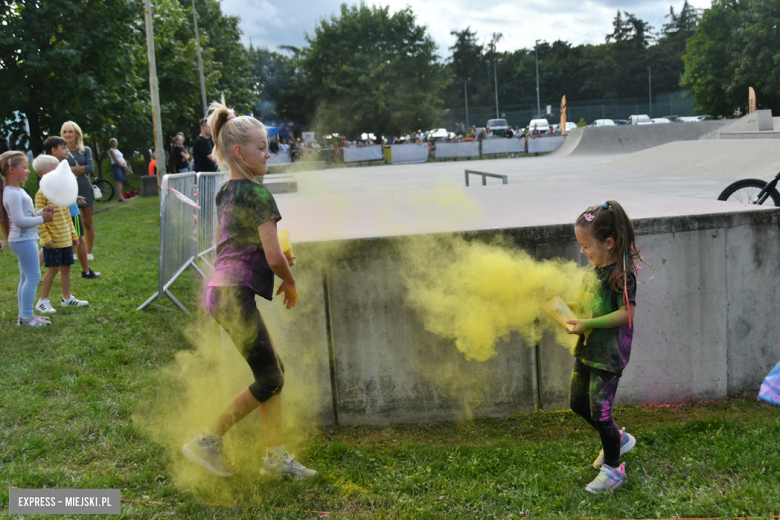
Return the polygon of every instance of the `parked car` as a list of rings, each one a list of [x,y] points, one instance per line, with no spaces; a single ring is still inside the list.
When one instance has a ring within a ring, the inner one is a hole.
[[[528,133],[531,134],[535,125],[539,131],[543,135],[549,133],[550,127],[549,122],[545,119],[532,119],[528,126]]]
[[[662,118],[653,118],[651,121],[652,124],[671,124],[672,122],[671,120],[665,117],[660,117]]]
[[[641,114],[639,115],[631,115],[628,120],[629,124],[634,125],[647,125],[652,124],[650,117],[646,114]]]
[[[506,119],[489,119],[485,128],[489,128],[494,135],[500,137],[505,136],[509,127]]]
[[[699,115],[695,116],[687,116],[681,117],[677,119],[677,122],[699,122],[703,121],[708,120],[711,118],[709,115]]]
[[[566,129],[567,133],[572,131],[573,129],[577,128],[577,124],[572,122],[566,122]],[[551,127],[555,134],[560,134],[561,132],[561,125],[559,124],[555,124],[551,126]]]
[[[623,125],[627,125],[629,124],[628,120],[625,120],[613,119],[614,124],[619,126]]]
[[[616,122],[614,120],[610,119],[597,119],[590,125],[594,127],[609,126],[616,126]]]
[[[426,137],[429,142],[441,141],[448,138],[449,132],[444,128],[438,128],[440,129],[431,130],[427,133]]]

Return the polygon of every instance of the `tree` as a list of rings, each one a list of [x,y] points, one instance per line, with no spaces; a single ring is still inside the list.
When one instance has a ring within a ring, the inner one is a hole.
[[[438,121],[441,102],[438,95],[446,82],[443,78],[443,67],[438,61],[435,44],[424,27],[416,24],[414,15],[409,7],[390,15],[388,7],[373,7],[362,3],[354,6],[341,5],[340,15],[321,20],[315,28],[314,34],[306,37],[308,45],[301,52],[302,66],[306,72],[306,88],[316,112],[313,122],[321,131],[345,133],[352,137],[371,130],[376,134],[397,135],[421,128],[432,128]]]
[[[693,36],[688,41],[684,57],[685,67],[683,85],[691,89],[696,103],[701,111],[712,115],[729,116],[739,113],[746,113],[748,101],[748,86],[754,86],[757,92],[758,108],[780,109],[780,33],[777,29],[777,21],[780,17],[780,0],[714,0],[711,8],[705,10]]]
[[[301,66],[300,49],[292,47],[279,47],[293,54],[292,56],[272,51],[264,47],[256,48],[250,46],[249,57],[254,87],[258,95],[259,103],[254,107],[255,115],[264,120],[272,120],[282,118],[298,121],[308,121],[311,116],[312,108],[309,104],[309,100],[304,87],[306,79],[305,72]]]
[[[136,94],[142,79],[138,72],[140,50],[138,36],[142,28],[139,24],[138,3],[133,0],[50,0],[21,0],[14,2],[3,2],[0,8],[0,25],[4,28],[0,43],[0,89],[4,94],[0,99],[0,121],[14,120],[17,113],[27,118],[30,128],[30,146],[34,153],[41,153],[43,137],[49,133],[58,134],[62,123],[70,119],[75,120],[85,132],[105,133],[119,122],[112,115],[118,106],[122,106],[122,119],[137,122],[144,114],[144,100]]]

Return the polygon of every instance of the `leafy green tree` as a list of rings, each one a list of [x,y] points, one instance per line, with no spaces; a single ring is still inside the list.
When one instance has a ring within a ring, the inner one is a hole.
[[[695,100],[701,111],[712,115],[729,116],[738,113],[746,113],[748,101],[748,86],[756,88],[758,108],[769,108],[778,113],[780,106],[780,34],[777,23],[780,18],[780,0],[714,0],[711,7],[705,10],[695,33],[688,41],[687,50],[684,56],[685,70],[683,85],[691,89]]]
[[[250,46],[249,57],[254,87],[258,94],[259,102],[255,107],[255,115],[263,120],[272,120],[282,118],[298,121],[309,121],[311,114],[311,109],[305,86],[306,82],[305,71],[301,66],[300,49],[292,47],[284,47],[294,56],[272,51],[264,47],[255,48]]]
[[[313,35],[307,35],[308,46],[301,51],[302,64],[307,76],[306,87],[311,104],[317,107],[313,125],[326,133],[335,131],[353,137],[363,132],[372,131],[376,134],[397,135],[421,128],[432,128],[438,121],[441,102],[438,95],[444,86],[443,67],[438,61],[435,44],[428,34],[425,27],[417,25],[412,10],[408,7],[390,16],[389,7],[375,7],[362,4],[349,7],[342,3],[339,15],[320,20]]]
[[[144,79],[139,73],[139,45],[138,2],[134,0],[21,0],[0,3],[0,25],[3,29],[0,39],[0,92],[0,121],[12,120],[17,112],[27,118],[30,126],[30,146],[35,154],[42,152],[42,141],[46,134],[59,134],[61,123],[70,119],[75,120],[85,132],[105,133],[124,120],[136,125],[143,117],[145,109],[143,97],[135,95]],[[20,130],[16,127],[3,129],[7,131]]]

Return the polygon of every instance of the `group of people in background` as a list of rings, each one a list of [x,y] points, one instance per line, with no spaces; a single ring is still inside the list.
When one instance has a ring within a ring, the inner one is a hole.
[[[37,327],[51,325],[49,317],[35,315],[33,308],[42,314],[57,313],[48,296],[58,273],[62,290],[61,307],[87,307],[89,302],[76,298],[71,291],[70,266],[74,264],[74,250],[79,261],[82,279],[96,279],[102,276],[89,267],[89,262],[94,259],[93,250],[95,236],[93,220],[94,194],[90,177],[94,168],[91,148],[83,144],[83,135],[79,126],[74,121],[67,121],[62,126],[60,136],[50,136],[44,143],[44,152],[33,161],[33,168],[40,179],[54,170],[62,161],[66,161],[77,180],[78,194],[77,202],[67,207],[55,206],[39,189],[34,201],[22,186],[30,174],[27,153],[18,150],[6,151],[0,157],[3,187],[0,197],[0,228],[11,249],[17,256],[20,270],[20,280],[17,290],[18,326]],[[41,281],[41,263],[48,269],[42,285],[41,297],[34,303],[38,285]],[[4,247],[0,241],[0,251]]]

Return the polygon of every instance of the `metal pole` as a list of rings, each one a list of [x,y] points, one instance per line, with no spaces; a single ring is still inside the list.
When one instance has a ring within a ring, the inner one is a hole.
[[[537,85],[536,89],[537,93],[537,118],[541,116],[540,99],[539,74],[538,61],[538,42],[541,40],[536,40],[535,44],[536,66],[536,79]]]
[[[146,25],[147,46],[150,76],[150,93],[152,105],[152,113],[155,138],[155,156],[157,163],[157,178],[158,186],[161,186],[162,177],[166,174],[165,165],[165,157],[163,145],[163,140],[157,75],[156,68],[152,11],[150,0],[144,0],[145,21]]]
[[[195,5],[195,0],[192,0],[192,6],[194,26],[199,72],[201,89],[203,110],[203,117],[206,117],[208,112],[207,100],[203,65],[202,60],[201,51],[197,21],[197,15]]]
[[[651,66],[646,69],[648,70],[649,92],[649,116],[652,120],[652,93],[651,72]]]
[[[500,117],[499,112],[498,96],[497,85],[497,64],[501,61],[499,60],[495,60],[493,61],[494,69],[494,77],[495,89],[496,111],[496,116],[497,120]]]
[[[468,79],[467,79],[465,80],[464,81],[464,96],[465,100],[466,122],[466,132],[464,133],[468,134],[468,128],[470,127],[469,120],[468,104],[467,93],[467,83]]]

